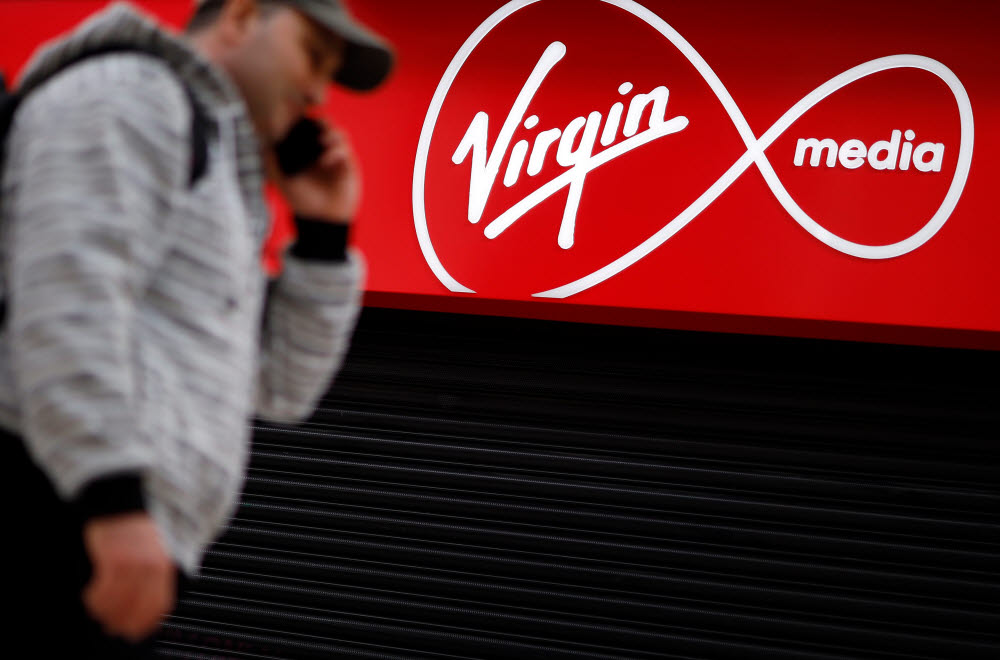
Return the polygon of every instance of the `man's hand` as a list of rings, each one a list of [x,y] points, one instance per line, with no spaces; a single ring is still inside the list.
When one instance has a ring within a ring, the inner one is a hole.
[[[176,569],[165,549],[158,530],[149,514],[138,512],[92,518],[83,527],[84,543],[93,567],[93,577],[82,593],[85,607],[92,617],[103,626],[106,633],[138,641],[154,633],[163,619],[173,608],[176,596]]]
[[[351,223],[357,210],[360,199],[361,186],[359,170],[354,152],[345,134],[323,121],[324,130],[320,138],[325,150],[316,163],[306,171],[288,178],[278,169],[273,151],[263,154],[268,176],[277,186],[294,213],[316,219],[342,223]]]

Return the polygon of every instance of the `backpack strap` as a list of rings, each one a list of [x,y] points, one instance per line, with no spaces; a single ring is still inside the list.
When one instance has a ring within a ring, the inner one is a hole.
[[[6,134],[20,100],[19,96],[8,89],[4,75],[0,70],[0,154],[2,154]]]
[[[192,111],[190,136],[191,142],[191,159],[188,185],[191,189],[202,179],[207,172],[208,164],[208,134],[212,121],[205,112],[189,88],[185,84],[185,90],[188,96]]]

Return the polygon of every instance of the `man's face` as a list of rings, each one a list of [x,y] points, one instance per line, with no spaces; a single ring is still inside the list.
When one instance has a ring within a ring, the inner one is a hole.
[[[309,106],[321,104],[334,73],[341,65],[344,49],[343,41],[293,7],[277,7],[272,12],[259,14],[248,25],[243,39],[231,55],[228,68],[245,99],[251,116],[263,141],[271,145],[283,137]]]

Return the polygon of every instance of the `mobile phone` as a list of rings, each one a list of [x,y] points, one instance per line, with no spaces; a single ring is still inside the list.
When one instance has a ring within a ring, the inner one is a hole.
[[[286,136],[279,141],[275,148],[275,152],[279,168],[285,176],[293,176],[307,170],[317,161],[325,150],[320,139],[324,129],[322,124],[317,120],[307,117],[302,117],[290,130]]]

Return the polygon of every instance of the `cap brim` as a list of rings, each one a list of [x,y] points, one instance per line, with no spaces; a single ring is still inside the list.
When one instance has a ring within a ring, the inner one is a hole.
[[[302,9],[320,24],[346,41],[346,47],[342,64],[334,76],[333,81],[349,88],[361,91],[367,91],[375,88],[384,81],[393,68],[394,56],[391,47],[381,38],[353,19],[345,10],[325,7],[313,9]]]
[[[394,57],[391,51],[385,47],[348,40],[343,63],[334,76],[334,81],[349,88],[361,91],[366,91],[376,88],[387,78],[393,67]]]

